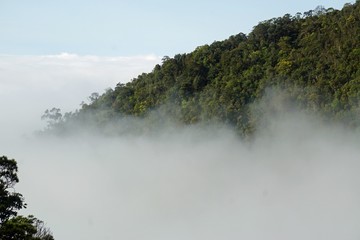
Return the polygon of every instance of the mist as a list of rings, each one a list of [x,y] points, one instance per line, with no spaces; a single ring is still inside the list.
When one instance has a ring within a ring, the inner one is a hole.
[[[34,105],[34,109],[40,108],[37,104],[47,99],[48,95],[40,95],[41,101],[32,101],[16,94],[19,101],[2,103],[3,114],[23,126],[20,130],[17,124],[1,124],[0,153],[18,161],[20,183],[16,186],[17,191],[23,194],[29,207],[20,214],[33,214],[47,224],[56,239],[76,240],[121,239],[151,240],[182,239],[247,239],[251,240],[268,239],[274,240],[303,239],[353,240],[360,238],[360,216],[359,133],[335,124],[327,123],[317,117],[297,111],[280,110],[263,116],[264,121],[251,141],[244,141],[229,127],[221,125],[166,126],[149,133],[108,137],[92,133],[62,137],[51,136],[39,138],[28,133],[37,129],[39,119],[23,117],[18,102],[27,101]],[[27,134],[11,134],[23,131]],[[41,91],[47,91],[49,87],[44,87]],[[22,88],[21,81],[16,87]]]
[[[16,189],[25,196],[29,207],[24,213],[32,213],[47,223],[57,239],[221,239],[236,238],[259,239],[357,239],[360,235],[360,188],[358,135],[334,126],[324,126],[321,122],[300,114],[291,113],[268,124],[268,128],[259,133],[253,143],[243,142],[232,130],[225,127],[198,126],[164,129],[158,133],[121,137],[107,137],[91,134],[64,138],[50,137],[42,139],[32,138],[21,139],[9,146],[5,143],[6,154],[17,159],[20,171],[20,184]]]

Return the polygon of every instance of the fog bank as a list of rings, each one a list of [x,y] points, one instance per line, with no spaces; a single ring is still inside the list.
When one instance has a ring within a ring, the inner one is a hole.
[[[347,131],[337,126],[329,126],[311,117],[296,113],[282,115],[267,124],[267,128],[260,131],[252,143],[244,143],[230,130],[225,127],[189,127],[169,130],[165,129],[155,134],[130,137],[108,138],[93,135],[63,138],[23,139],[12,146],[2,145],[7,147],[6,154],[18,160],[20,169],[20,183],[18,189],[25,196],[29,206],[27,211],[46,221],[57,239],[112,239],[260,239],[286,240],[291,239],[356,239],[360,237],[360,190],[358,134]]]

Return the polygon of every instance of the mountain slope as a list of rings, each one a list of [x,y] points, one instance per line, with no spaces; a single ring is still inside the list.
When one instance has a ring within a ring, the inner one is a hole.
[[[360,0],[353,4],[346,4],[342,10],[326,9],[318,7],[314,10],[293,16],[289,15],[260,22],[249,35],[237,34],[224,41],[219,41],[199,47],[193,52],[186,54],[179,54],[172,57],[164,57],[161,65],[156,65],[151,73],[144,73],[126,84],[120,84],[100,96],[93,96],[91,103],[83,105],[81,109],[56,122],[53,126],[65,128],[69,122],[86,120],[91,115],[94,123],[100,125],[109,121],[129,116],[145,118],[155,110],[176,121],[185,124],[210,121],[224,122],[237,128],[239,132],[246,135],[254,131],[261,115],[253,113],[253,104],[263,98],[268,89],[280,89],[287,103],[295,107],[355,126],[359,126],[360,105]]]

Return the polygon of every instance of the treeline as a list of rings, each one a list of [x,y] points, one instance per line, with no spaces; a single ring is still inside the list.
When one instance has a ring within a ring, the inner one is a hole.
[[[67,113],[65,118],[61,116],[54,121],[50,121],[50,125],[66,128],[66,124],[78,120],[85,121],[90,114],[94,122],[100,125],[111,120],[131,116],[145,118],[154,111],[161,112],[160,116],[166,116],[181,124],[191,124],[201,122],[216,121],[225,123],[235,127],[242,134],[248,135],[254,131],[261,115],[252,109],[253,104],[263,97],[267,89],[272,88],[281,89],[287,101],[292,103],[295,107],[340,121],[352,126],[359,126],[360,112],[360,0],[353,4],[345,4],[342,10],[326,9],[320,6],[313,10],[293,16],[289,14],[261,22],[247,35],[241,33],[230,37],[229,39],[198,47],[195,51],[187,54],[178,54],[173,57],[164,57],[161,64],[155,66],[152,72],[142,74],[126,84],[119,83],[114,89],[110,89],[101,95],[93,94],[90,102],[74,113]],[[52,119],[49,111],[45,118]]]

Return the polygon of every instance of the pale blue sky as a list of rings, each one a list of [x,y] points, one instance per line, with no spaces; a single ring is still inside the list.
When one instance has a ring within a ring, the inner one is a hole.
[[[345,3],[354,1],[346,0],[304,0],[300,1],[278,0],[269,1],[259,0],[246,1],[236,0],[184,0],[180,1],[158,0],[147,1],[143,0],[54,0],[0,0],[0,54],[35,55],[57,54],[65,52],[83,55],[126,56],[153,54],[160,56],[189,52],[199,45],[211,43],[215,40],[221,40],[240,32],[249,33],[253,27],[260,21],[281,16],[287,13],[293,14],[313,9],[319,5],[340,9]]]

